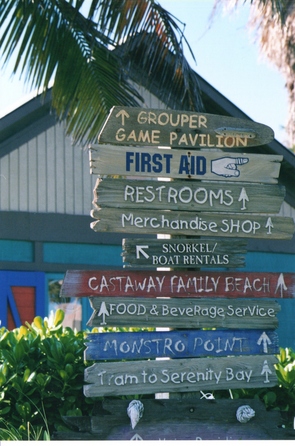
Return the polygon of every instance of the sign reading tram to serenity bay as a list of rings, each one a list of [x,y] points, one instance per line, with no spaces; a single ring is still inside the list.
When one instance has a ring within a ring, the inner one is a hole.
[[[280,163],[284,157],[277,155],[270,155],[231,153],[207,150],[188,150],[149,148],[103,145],[92,145],[90,152],[90,170],[92,174],[106,175],[140,176],[190,179],[211,180],[220,181],[224,180],[269,183],[277,183],[280,169]]]
[[[84,385],[84,393],[86,397],[144,394],[159,392],[188,392],[208,389],[212,390],[219,389],[254,388],[271,387],[277,385],[277,379],[274,364],[278,362],[274,356],[248,356],[246,362],[245,357],[205,358],[174,360],[126,361],[94,364],[85,370],[85,381],[90,384]]]
[[[274,139],[274,131],[268,126],[245,119],[202,113],[172,110],[150,109],[131,107],[123,107],[115,106],[111,110],[98,139],[100,143],[106,143],[134,145],[170,146],[184,148],[190,147],[195,148],[214,148],[251,147],[269,143]]]

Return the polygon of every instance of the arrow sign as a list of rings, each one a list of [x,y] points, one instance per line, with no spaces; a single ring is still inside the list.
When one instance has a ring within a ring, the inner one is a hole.
[[[119,232],[135,234],[167,234],[180,236],[189,235],[197,236],[228,237],[271,239],[292,239],[294,232],[294,220],[290,217],[281,217],[279,216],[269,217],[257,214],[239,214],[207,213],[167,211],[155,211],[126,209],[104,208],[102,209],[95,209],[91,211],[91,216],[97,220],[91,223],[91,228],[97,232]]]
[[[268,345],[271,345],[272,343],[270,339],[266,333],[264,331],[259,338],[257,342],[258,345],[263,345],[263,351],[264,353],[268,353]]]
[[[268,230],[267,234],[272,234],[272,229],[274,228],[273,221],[271,217],[270,216],[267,220],[265,227],[265,228],[269,229]]]
[[[232,355],[252,355],[275,354],[279,354],[279,345],[278,336],[275,331],[271,330],[266,331],[245,329],[247,330],[188,330],[121,332],[97,333],[91,333],[87,335],[85,357],[86,360],[121,360],[161,358],[167,357],[174,358],[203,357],[209,356],[218,357]]]
[[[257,329],[273,329],[277,327],[278,322],[276,316],[277,312],[280,311],[280,307],[276,301],[267,299],[262,300],[258,299],[237,299],[233,300],[229,299],[179,299],[175,298],[167,299],[163,298],[155,299],[146,298],[142,299],[138,298],[109,298],[104,302],[103,298],[93,297],[89,300],[94,311],[87,325],[92,326],[96,326],[105,325],[117,327],[160,327],[191,328],[227,328],[242,329],[246,328]],[[101,312],[102,302],[107,307],[105,312]],[[104,318],[101,322],[101,314]],[[107,313],[109,314],[105,320]]]
[[[130,118],[130,115],[123,109],[121,110],[116,114],[116,118],[121,117],[121,123],[124,127],[125,123],[125,118]]]
[[[270,383],[269,376],[270,375],[274,374],[273,373],[270,368],[267,360],[264,360],[262,369],[261,374],[261,375],[265,375],[265,378],[264,383]]]
[[[256,146],[269,143],[274,139],[274,132],[270,127],[250,120],[202,113],[172,110],[149,109],[134,107],[122,107],[114,106],[111,111],[98,137],[99,143],[110,143],[114,144],[166,146],[186,148],[195,148],[214,147],[223,149],[237,147],[243,148]],[[128,121],[123,118],[127,117]]]
[[[90,170],[92,174],[153,177],[176,178],[221,181],[229,181],[271,183],[277,183],[280,169],[280,163],[284,157],[278,155],[248,154],[242,157],[240,153],[224,152],[220,153],[208,150],[196,151],[172,149],[144,148],[125,146],[93,145],[90,151]]]
[[[149,245],[136,245],[136,258],[139,259],[141,255],[148,260],[149,256],[144,250],[144,249],[148,249],[149,247]]]
[[[114,208],[122,208],[162,210],[198,211],[215,212],[239,212],[276,214],[279,212],[284,199],[285,190],[283,186],[275,185],[248,183],[241,188],[241,183],[217,182],[212,181],[204,182],[189,181],[176,180],[172,182],[149,180],[139,180],[117,179],[107,178],[97,180],[94,190],[94,204],[101,208],[109,207]]]
[[[102,302],[100,308],[98,315],[98,317],[102,315],[103,316],[103,320],[100,325],[106,325],[106,321],[105,317],[110,315],[109,314],[109,313],[106,306],[105,302]]]
[[[235,298],[239,297],[250,298],[295,298],[295,274],[289,273],[282,274],[278,273],[244,272],[209,272],[187,271],[183,272],[175,271],[157,271],[93,270],[89,271],[79,270],[67,270],[60,293],[60,297],[76,297],[95,296],[111,298],[128,297],[186,297],[197,298],[201,297],[214,298]]]
[[[230,267],[243,267],[245,264],[245,259],[243,255],[247,252],[247,242],[239,239],[229,240],[216,239],[212,238],[192,239],[153,239],[149,240],[149,245],[144,245],[147,239],[136,239],[128,238],[122,240],[123,256],[124,267],[132,268],[145,267],[171,267],[184,268],[200,266],[205,266],[211,268],[219,268],[223,266]]]
[[[245,187],[242,188],[238,201],[240,201],[238,202],[242,201],[242,205],[241,210],[246,210],[246,201],[249,202],[249,200]]]
[[[88,397],[145,394],[160,392],[192,392],[207,389],[213,390],[220,389],[250,388],[271,387],[277,385],[277,379],[274,367],[278,360],[273,356],[262,357],[258,356],[250,356],[242,358],[234,357],[219,358],[177,359],[165,360],[106,362],[94,364],[85,370],[85,381],[90,384],[84,386],[84,395]]]
[[[280,288],[280,297],[283,297],[283,291],[285,291],[287,290],[287,286],[286,286],[284,278],[284,274],[282,273],[281,273],[278,279],[276,290],[275,292],[277,293],[277,292]]]

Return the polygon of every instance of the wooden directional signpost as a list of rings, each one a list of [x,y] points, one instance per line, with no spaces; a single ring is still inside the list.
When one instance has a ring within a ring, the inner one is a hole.
[[[277,314],[281,308],[276,299],[295,297],[295,276],[291,274],[226,271],[208,272],[206,268],[238,268],[244,265],[247,238],[290,239],[295,231],[293,219],[277,216],[286,191],[277,184],[282,157],[244,153],[248,148],[267,143],[273,139],[273,132],[269,127],[248,120],[190,112],[119,107],[113,107],[99,136],[99,144],[90,151],[91,173],[99,175],[94,192],[92,216],[95,220],[91,225],[93,230],[137,234],[167,234],[173,237],[164,239],[124,238],[122,253],[125,270],[111,271],[67,271],[60,296],[89,297],[93,312],[87,325],[95,327],[146,327],[150,330],[115,333],[93,333],[88,336],[85,359],[97,361],[85,371],[84,393],[87,397],[148,394],[161,392],[178,393],[196,392],[203,401],[172,399],[147,400],[144,412],[141,401],[132,401],[128,407],[124,401],[103,399],[100,416],[92,417],[88,424],[88,432],[96,439],[150,439],[268,439],[281,438],[276,426],[280,423],[253,400],[245,409],[245,401],[228,400],[219,402],[211,399],[213,390],[270,387],[277,385],[275,366],[279,343],[275,329],[278,325]],[[177,268],[171,271],[155,271],[160,267]],[[81,421],[72,419],[69,424],[78,426]],[[172,181],[156,181],[160,176]],[[263,427],[258,423],[263,412]],[[242,423],[246,416],[249,423]]]
[[[169,267],[186,268],[194,266],[197,267],[208,267],[212,268],[229,267],[242,267],[246,264],[243,254],[247,252],[245,239],[237,240],[233,243],[227,240],[210,238],[204,239],[155,239],[151,240],[143,239],[131,239],[127,238],[122,241],[124,267],[134,268],[137,267]]]
[[[158,146],[158,145],[183,148],[190,147],[195,148],[220,148],[225,149],[235,147],[252,147],[271,142],[274,137],[274,132],[270,127],[247,120],[237,118],[201,113],[172,110],[167,110],[120,107],[113,107],[99,136],[99,142],[104,143],[133,145]]]
[[[277,183],[282,156],[272,155],[244,154],[230,152],[226,153],[207,150],[198,151],[174,149],[170,150],[154,148],[152,149],[148,148],[116,147],[108,145],[97,146],[97,145],[92,147],[90,154],[90,165],[92,174],[103,175],[112,175],[135,176],[191,179],[221,181],[227,179],[234,181],[257,182],[258,176],[261,183]]]
[[[94,204],[98,207],[109,207],[134,209],[163,210],[206,212],[269,213],[278,213],[282,204],[285,193],[285,188],[281,186],[265,184],[257,185],[252,183],[246,184],[223,182],[184,182],[179,180],[169,182],[165,181],[138,180],[112,179],[98,179],[94,191]]]

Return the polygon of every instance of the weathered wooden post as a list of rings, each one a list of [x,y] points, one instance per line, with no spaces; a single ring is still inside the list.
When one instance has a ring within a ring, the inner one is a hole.
[[[103,396],[102,413],[89,420],[88,429],[95,439],[266,439],[283,438],[278,413],[267,413],[257,400],[215,400],[209,397],[214,389],[258,388],[275,386],[277,382],[275,366],[279,345],[275,330],[280,306],[276,299],[294,297],[294,275],[269,273],[228,271],[243,266],[247,238],[286,239],[293,237],[294,221],[277,215],[284,197],[284,188],[276,185],[282,157],[247,153],[241,151],[272,141],[273,133],[269,127],[246,120],[221,116],[179,111],[113,107],[99,138],[100,144],[92,148],[90,155],[91,173],[99,175],[115,175],[123,178],[99,178],[95,187],[92,216],[95,220],[91,225],[94,230],[138,234],[168,234],[178,239],[123,239],[123,264],[131,271],[67,271],[61,292],[62,296],[89,297],[93,311],[88,326],[153,327],[170,327],[172,331],[157,331],[90,334],[85,357],[99,362],[85,370],[84,394],[89,397]],[[140,401],[113,400],[112,396],[153,394],[158,392],[200,392],[200,399],[147,399]],[[177,268],[177,271],[157,271],[150,268]],[[173,179],[175,181],[157,181],[157,177]],[[173,151],[158,146],[173,146]],[[184,271],[193,267],[202,271]]]

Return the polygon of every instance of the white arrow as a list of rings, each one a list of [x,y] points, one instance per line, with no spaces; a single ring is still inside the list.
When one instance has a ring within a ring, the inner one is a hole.
[[[281,295],[282,298],[283,296],[283,290],[286,291],[287,291],[288,288],[287,287],[284,281],[284,277],[283,273],[281,273],[278,279],[277,286],[276,285],[275,295],[280,287]]]
[[[140,436],[141,435],[136,434],[129,440],[132,441],[140,441],[144,439]]]
[[[269,229],[268,230],[267,234],[271,234],[271,228],[273,228],[274,227],[272,221],[271,217],[270,216],[267,220],[265,227]]]
[[[262,371],[261,370],[261,375],[265,375],[265,379],[264,383],[268,383],[270,382],[267,375],[272,374],[272,373],[268,365],[267,360],[265,360],[263,364]]]
[[[265,332],[264,331],[258,340],[257,343],[258,345],[262,345],[260,344],[263,343],[263,351],[264,353],[268,353],[268,345],[271,345],[272,343],[269,338]]]
[[[125,118],[129,118],[130,116],[125,110],[121,110],[114,116],[119,117],[121,116],[122,120],[122,125],[125,125]]]
[[[241,210],[245,210],[246,208],[246,204],[245,206],[246,201],[250,201],[249,200],[248,196],[244,187],[241,190],[240,197],[239,195],[238,201],[242,201],[243,203],[243,207],[242,205]]]
[[[148,249],[149,247],[149,245],[136,245],[136,259],[139,259],[140,258],[140,254],[146,258],[147,260],[149,257],[149,256],[144,250],[144,249]]]
[[[98,317],[102,315],[103,316],[103,320],[101,324],[99,325],[106,325],[105,316],[109,316],[109,312],[108,312],[105,302],[102,302],[98,315]]]

